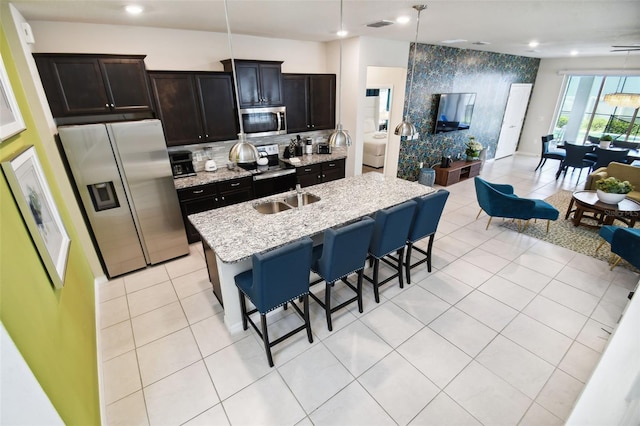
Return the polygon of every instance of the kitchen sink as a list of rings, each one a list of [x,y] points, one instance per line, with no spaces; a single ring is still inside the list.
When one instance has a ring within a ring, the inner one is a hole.
[[[320,201],[320,197],[317,196],[310,193],[302,193],[301,196],[301,204],[302,206]],[[284,199],[284,202],[294,207],[298,207],[298,195],[293,195]]]
[[[254,205],[254,207],[259,213],[266,214],[272,214],[291,209],[291,206],[281,201],[270,201]]]
[[[297,194],[285,198],[283,201],[276,200],[260,203],[253,206],[259,213],[266,214],[272,214],[299,207]],[[301,206],[314,203],[321,200],[319,197],[310,193],[304,193],[300,195]]]

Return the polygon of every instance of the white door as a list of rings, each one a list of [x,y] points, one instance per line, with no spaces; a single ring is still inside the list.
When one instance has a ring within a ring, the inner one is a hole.
[[[512,84],[510,90],[503,120],[500,134],[496,150],[495,159],[497,159],[514,154],[517,146],[526,111],[530,94],[532,88],[532,84]]]

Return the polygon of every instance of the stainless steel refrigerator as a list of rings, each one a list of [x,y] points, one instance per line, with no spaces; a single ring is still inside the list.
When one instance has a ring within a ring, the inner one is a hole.
[[[60,140],[79,195],[106,270],[110,277],[119,275],[189,253],[189,250],[161,123],[158,119],[126,122],[64,126],[58,128]]]

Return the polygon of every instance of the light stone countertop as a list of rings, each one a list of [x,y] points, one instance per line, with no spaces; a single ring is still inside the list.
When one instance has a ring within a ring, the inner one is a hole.
[[[174,185],[176,189],[182,189],[200,185],[203,185],[215,182],[228,180],[251,176],[253,175],[248,171],[237,167],[233,170],[229,170],[226,165],[218,168],[215,172],[207,172],[205,171],[197,172],[196,176],[181,177],[174,180]]]
[[[245,177],[252,176],[252,173],[236,166],[234,170],[230,170],[224,165],[213,172],[208,172],[204,171],[198,172],[195,176],[181,177],[174,180],[174,185],[176,189],[183,189],[195,186]],[[288,167],[303,167],[313,164],[346,158],[346,149],[338,148],[334,148],[332,154],[316,154],[304,155],[300,157],[295,157],[301,160],[293,164],[289,159],[279,158]]]
[[[344,224],[382,209],[396,205],[413,198],[435,192],[434,188],[393,177],[388,177],[374,172],[303,188],[303,192],[308,192],[321,198],[319,202],[272,214],[261,214],[253,206],[262,202],[282,199],[289,195],[295,195],[294,191],[263,198],[187,216],[194,226],[223,262],[234,263],[245,259],[256,253],[265,252],[304,237],[317,234],[328,228]]]

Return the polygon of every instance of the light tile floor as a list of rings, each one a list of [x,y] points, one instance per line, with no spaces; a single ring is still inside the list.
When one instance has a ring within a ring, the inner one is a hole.
[[[478,210],[472,179],[446,188],[451,192],[434,245],[434,270],[429,274],[424,266],[413,271],[411,284],[402,289],[392,282],[383,287],[380,304],[374,303],[370,286],[365,283],[365,310],[360,315],[354,305],[333,315],[334,332],[328,332],[322,310],[312,301],[313,345],[303,332],[274,348],[275,368],[269,368],[260,342],[252,330],[230,336],[223,323],[223,311],[211,291],[201,247],[195,243],[187,257],[112,280],[100,288],[100,319],[106,416],[109,425],[180,424],[200,425],[389,424],[500,424],[545,425],[562,424],[596,364],[639,276],[620,266],[611,273],[605,263],[503,228],[497,219],[485,231],[486,215],[475,221]],[[518,156],[486,164],[481,175],[492,182],[511,183],[520,196],[544,198],[561,189],[581,188],[585,182],[576,182],[577,173],[554,181],[556,163],[552,161],[540,172],[533,172],[537,158]],[[275,339],[299,320],[290,310],[275,313],[270,330]],[[339,288],[334,295],[337,299],[349,295]],[[541,222],[529,226],[546,226]]]

